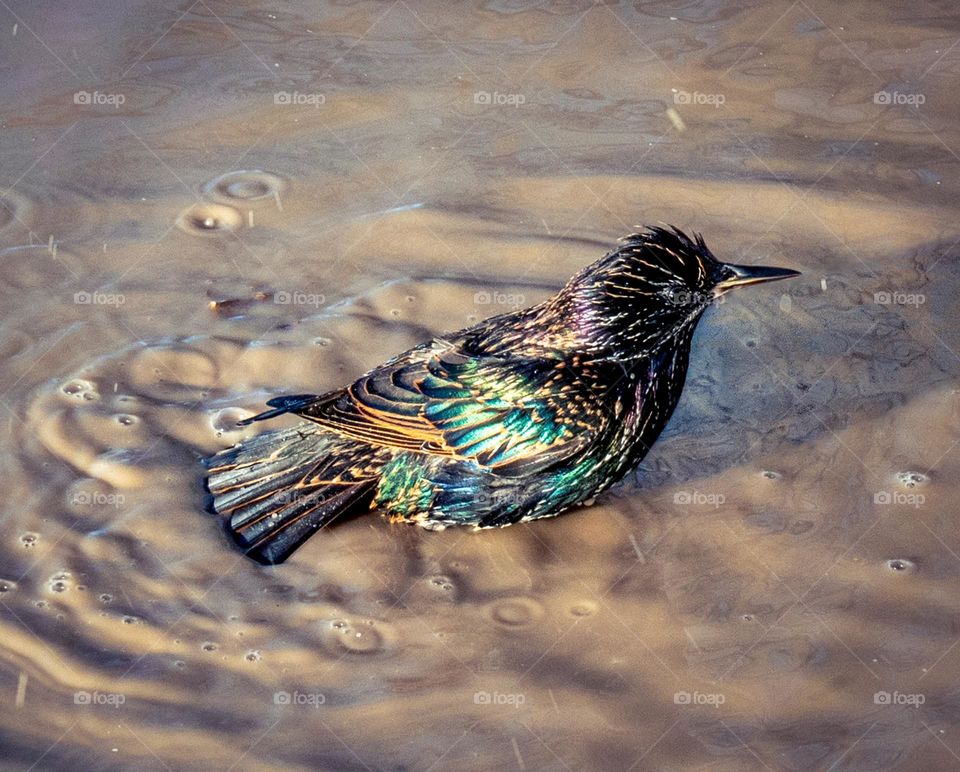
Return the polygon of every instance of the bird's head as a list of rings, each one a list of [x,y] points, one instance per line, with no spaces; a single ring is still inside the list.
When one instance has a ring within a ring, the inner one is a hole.
[[[611,356],[634,357],[651,353],[670,340],[689,336],[706,307],[733,288],[796,276],[799,272],[787,269],[725,264],[715,258],[698,234],[691,238],[679,230],[650,227],[646,231],[625,237],[617,248],[576,275],[557,296],[554,310],[566,316],[565,323],[572,327],[580,343],[599,354],[608,352]]]

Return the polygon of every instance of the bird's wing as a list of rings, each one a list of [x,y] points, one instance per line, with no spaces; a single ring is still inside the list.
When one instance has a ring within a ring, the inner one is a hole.
[[[373,444],[473,461],[495,473],[512,476],[537,472],[578,453],[600,433],[610,419],[602,399],[611,382],[611,374],[602,371],[610,365],[585,363],[576,358],[516,358],[500,356],[470,356],[454,344],[439,344],[430,349],[411,352],[364,375],[335,398],[326,398],[292,411],[340,433]]]

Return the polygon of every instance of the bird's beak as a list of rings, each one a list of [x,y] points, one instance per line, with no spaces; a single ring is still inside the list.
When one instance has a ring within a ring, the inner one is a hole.
[[[715,288],[716,293],[721,294],[733,288],[766,282],[785,279],[800,275],[800,272],[794,270],[781,268],[760,266],[749,266],[729,264],[725,264],[726,268],[732,271],[733,275],[717,284]]]

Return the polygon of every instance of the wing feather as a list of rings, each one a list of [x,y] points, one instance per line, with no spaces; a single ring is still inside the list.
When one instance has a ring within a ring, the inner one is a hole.
[[[347,436],[373,444],[469,460],[503,475],[527,474],[559,462],[580,452],[604,429],[608,417],[600,405],[610,373],[603,372],[604,364],[550,357],[538,359],[467,355],[454,344],[439,342],[430,349],[418,348],[364,375],[335,398],[312,404],[298,411],[304,417]]]

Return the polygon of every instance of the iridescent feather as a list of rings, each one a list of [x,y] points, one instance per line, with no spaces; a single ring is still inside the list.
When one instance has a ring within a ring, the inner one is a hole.
[[[292,412],[313,423],[264,435],[208,459],[213,511],[228,515],[230,531],[245,550],[263,562],[281,562],[315,531],[342,517],[373,507],[395,521],[416,522],[429,529],[464,524],[486,528],[551,516],[609,488],[640,461],[668,421],[682,391],[694,327],[713,297],[727,285],[783,278],[796,272],[759,269],[766,278],[744,279],[746,269],[717,262],[699,236],[691,239],[679,231],[654,228],[630,236],[599,261],[578,273],[558,294],[537,306],[488,319],[470,328],[424,343],[371,370],[348,387],[321,395],[279,397],[267,402],[272,409],[250,420],[261,420]]]

